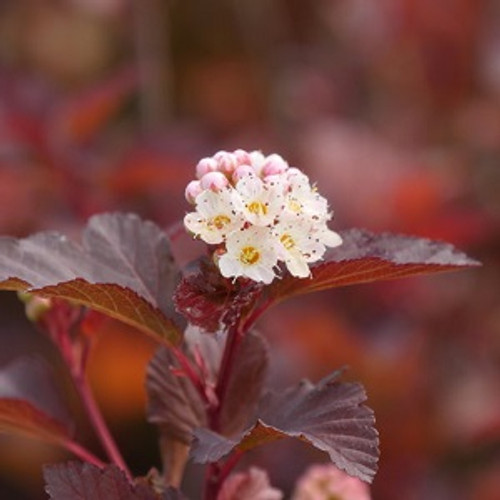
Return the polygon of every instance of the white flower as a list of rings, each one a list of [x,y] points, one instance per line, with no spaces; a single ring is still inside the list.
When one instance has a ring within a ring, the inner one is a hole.
[[[212,244],[216,244],[224,242],[226,236],[233,231],[238,230],[243,226],[244,222],[239,205],[239,200],[232,188],[215,192],[211,190],[204,191],[196,197],[196,212],[192,212],[187,214],[184,219],[184,223],[187,229],[195,235],[207,243]]]
[[[243,205],[243,212],[246,220],[252,224],[258,226],[267,226],[273,223],[276,217],[280,214],[283,209],[284,197],[283,192],[284,186],[283,182],[276,180],[264,183],[259,177],[252,175],[247,175],[237,182],[236,189],[241,198]]]
[[[326,223],[324,223],[315,228],[315,233],[321,243],[328,247],[333,248],[338,246],[342,244],[342,240],[341,236],[337,233],[331,230],[327,227]]]
[[[277,244],[276,238],[270,232],[268,228],[262,227],[251,226],[246,229],[235,231],[229,234],[226,239],[226,253],[221,256],[218,262],[219,268],[223,276],[229,278],[246,277],[258,282],[262,282],[266,284],[271,283],[276,275],[274,269],[278,261]]]
[[[314,226],[308,219],[301,217],[296,220],[288,221],[281,221],[276,224],[273,230],[279,242],[279,258],[284,261],[289,271],[293,276],[302,278],[309,277],[311,273],[308,264],[321,259],[326,250],[326,248]]]
[[[306,175],[296,169],[290,169],[294,173],[288,176],[289,187],[286,199],[285,208],[289,214],[300,215],[304,214],[314,220],[324,221],[329,220],[331,216],[328,210],[328,201],[318,193],[316,188],[311,186],[309,179]]]

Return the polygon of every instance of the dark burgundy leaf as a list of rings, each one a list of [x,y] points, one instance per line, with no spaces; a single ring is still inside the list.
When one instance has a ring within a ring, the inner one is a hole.
[[[252,331],[247,333],[242,343],[239,347],[235,359],[234,368],[231,374],[220,419],[220,427],[222,435],[233,436],[245,429],[251,417],[254,413],[257,403],[260,398],[269,360],[267,343],[257,332]]]
[[[191,324],[202,328],[207,332],[216,332],[220,327],[222,317],[226,309],[231,292],[225,284],[210,278],[215,277],[213,273],[206,275],[201,272],[189,275],[181,280],[174,296],[174,302],[179,312],[182,313]]]
[[[180,283],[175,293],[174,299],[177,309],[187,318],[190,323],[203,329],[207,332],[214,332],[228,327],[244,319],[246,314],[256,303],[262,291],[263,286],[249,281],[233,283],[221,275],[217,267],[206,259],[199,259],[187,275]]]
[[[156,493],[153,488],[143,483],[130,483],[120,469],[114,465],[109,465],[102,469],[88,463],[72,462],[61,464],[50,465],[44,467],[44,477],[46,484],[46,490],[51,500],[179,500],[183,497],[179,492],[171,488],[162,494]]]
[[[69,439],[72,433],[72,426],[68,412],[56,388],[50,367],[39,358],[22,358],[14,361],[0,371],[0,431],[12,432],[25,434],[52,442],[60,442]]]
[[[307,381],[280,393],[270,393],[261,400],[257,421],[236,439],[228,439],[206,429],[195,430],[196,439],[193,445],[192,454],[195,461],[202,463],[215,462],[229,453],[235,448],[244,451],[265,443],[288,436],[301,439],[328,453],[333,463],[348,474],[369,482],[374,478],[378,456],[378,435],[374,425],[373,411],[361,404],[367,399],[362,385],[337,382],[338,372],[314,385]]]
[[[148,396],[148,402],[147,417],[149,422],[160,426],[163,432],[174,438],[187,444],[191,443],[193,429],[205,425],[206,421],[206,416],[202,400],[198,393],[189,379],[174,374],[171,369],[176,364],[173,356],[167,348],[160,348],[149,364],[147,369],[146,388]]]
[[[312,266],[312,279],[299,279],[288,275],[271,285],[270,294],[278,300],[297,295],[335,287],[382,280],[461,269],[478,266],[478,262],[468,257],[449,244],[420,238],[387,233],[377,234],[358,229],[352,229],[341,233],[343,243],[338,247],[328,250],[323,261]]]
[[[244,321],[249,312],[251,312],[256,305],[263,291],[263,285],[251,282],[248,282],[240,289],[237,292],[233,297],[225,313],[222,318],[222,321],[226,328],[232,327]]]
[[[161,337],[173,344],[178,343],[181,336],[179,331],[168,317],[174,314],[171,299],[177,280],[177,270],[172,258],[167,237],[157,226],[132,214],[116,214],[100,214],[91,218],[83,233],[80,245],[55,232],[38,233],[25,239],[0,238],[0,288],[30,291],[44,296],[64,299],[93,308],[132,325],[150,334]]]

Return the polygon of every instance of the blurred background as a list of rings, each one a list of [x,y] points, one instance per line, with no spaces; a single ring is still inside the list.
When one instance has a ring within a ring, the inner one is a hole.
[[[309,174],[335,210],[334,230],[357,226],[376,231],[392,231],[450,241],[484,263],[483,269],[341,289],[288,302],[269,312],[259,326],[273,347],[273,380],[280,384],[293,383],[305,375],[314,381],[342,365],[350,366],[345,378],[363,382],[381,434],[381,466],[372,488],[374,500],[499,500],[500,492],[500,0],[163,0],[1,0],[0,5],[0,233],[21,236],[40,230],[56,229],[76,236],[90,214],[105,211],[133,211],[166,227],[180,219],[189,208],[182,194],[198,159],[224,149],[241,148],[277,152]],[[159,466],[155,429],[144,422],[144,368],[155,347],[152,342],[123,325],[109,322],[104,329],[90,366],[98,400],[135,474],[145,474],[151,464]],[[20,437],[0,436],[0,499],[36,500],[44,498],[41,464],[70,458],[58,450]],[[39,353],[58,364],[54,349],[27,321],[14,293],[0,294],[0,365],[24,353]],[[288,492],[309,462],[326,460],[322,454],[288,440],[253,453],[248,460],[269,467],[272,483]],[[79,437],[100,453],[84,420],[79,426]],[[186,491],[196,492],[196,469],[186,479]]]

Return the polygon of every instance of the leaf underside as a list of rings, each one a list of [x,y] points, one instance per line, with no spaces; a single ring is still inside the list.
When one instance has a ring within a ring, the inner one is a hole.
[[[421,238],[387,233],[375,234],[365,230],[351,229],[340,233],[343,240],[342,245],[327,251],[323,260],[311,267],[312,277],[308,279],[300,279],[287,275],[273,283],[270,288],[270,294],[278,301],[294,296],[337,287],[376,281],[384,280],[463,269],[478,266],[480,263],[470,258],[450,244]]]
[[[81,245],[56,232],[41,232],[24,239],[0,237],[0,289],[28,291],[46,297],[60,298],[95,309],[123,321],[171,344],[178,344],[181,339],[181,334],[170,318],[175,316],[171,299],[178,277],[178,271],[172,258],[167,237],[156,225],[133,214],[99,214],[91,218],[83,231]]]
[[[204,406],[200,396],[189,379],[175,375],[170,368],[175,365],[175,358],[169,350],[162,347],[157,352],[147,367],[146,388],[148,400],[147,418],[149,422],[160,426],[162,434],[186,444],[190,443],[193,430],[206,424],[206,416]]]
[[[69,414],[56,388],[50,367],[39,358],[21,358],[14,361],[0,371],[0,431],[22,434],[52,442],[60,442],[69,439],[72,433],[73,426],[70,420]]]
[[[349,474],[371,483],[376,471],[376,466],[378,459],[378,434],[374,426],[374,418],[372,410],[361,404],[367,399],[362,385],[335,381],[339,373],[334,374],[315,385],[305,381],[280,393],[268,393],[261,401],[257,419],[254,424],[234,439],[228,439],[207,429],[196,429],[192,452],[193,459],[200,463],[216,462],[235,449],[245,451],[266,443],[285,437],[292,437],[300,439],[329,454],[330,458],[335,465]]]

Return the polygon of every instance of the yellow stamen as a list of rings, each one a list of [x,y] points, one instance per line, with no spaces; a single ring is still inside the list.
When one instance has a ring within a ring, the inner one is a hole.
[[[251,212],[258,215],[266,215],[268,211],[267,206],[261,202],[255,201],[253,201],[247,205],[247,209]]]
[[[230,224],[231,220],[228,216],[224,215],[219,215],[214,217],[209,221],[208,226],[211,228],[215,228],[219,230],[223,229],[225,225]]]
[[[289,209],[292,211],[297,213],[301,211],[302,207],[302,205],[296,200],[292,198],[292,199],[289,200]]]
[[[252,265],[256,263],[260,258],[260,254],[255,247],[247,246],[249,247],[244,247],[241,251],[239,258],[240,261],[244,264],[248,265]]]
[[[295,245],[295,243],[292,237],[288,234],[285,234],[281,236],[280,240],[286,249],[288,250],[292,249]]]

